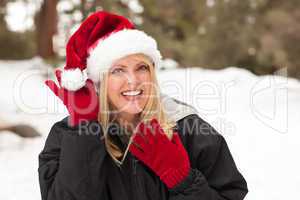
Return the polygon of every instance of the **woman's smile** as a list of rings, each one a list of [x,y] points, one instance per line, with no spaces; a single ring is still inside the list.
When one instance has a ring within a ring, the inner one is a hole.
[[[122,97],[127,101],[133,103],[137,103],[137,101],[141,100],[143,92],[143,90],[127,90],[129,91],[121,92]]]
[[[142,95],[143,91],[144,90],[128,90],[120,93],[125,97],[129,97],[127,98],[133,97],[137,97],[141,95]]]

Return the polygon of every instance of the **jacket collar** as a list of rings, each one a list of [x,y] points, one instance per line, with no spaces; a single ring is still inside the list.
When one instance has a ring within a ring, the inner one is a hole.
[[[169,120],[176,122],[180,120],[189,115],[196,114],[198,114],[197,110],[192,106],[178,100],[165,94],[161,93],[161,98],[165,111],[166,114]]]

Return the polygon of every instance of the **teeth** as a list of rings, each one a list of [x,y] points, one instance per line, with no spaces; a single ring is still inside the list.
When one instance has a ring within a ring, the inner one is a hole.
[[[140,95],[142,92],[142,90],[134,90],[130,91],[123,92],[120,94],[127,96],[133,96]]]

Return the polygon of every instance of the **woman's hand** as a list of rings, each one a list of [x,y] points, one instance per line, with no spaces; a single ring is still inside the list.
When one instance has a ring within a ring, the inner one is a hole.
[[[184,180],[184,178],[188,176],[190,169],[190,164],[188,155],[181,141],[177,132],[174,132],[172,139],[170,141],[166,135],[156,119],[152,119],[150,123],[150,127],[148,127],[143,123],[139,124],[137,132],[134,136],[133,141],[129,148],[130,152],[156,173],[160,178],[167,186],[168,188],[172,188]]]
[[[70,122],[73,127],[79,124],[81,120],[96,120],[98,116],[99,108],[99,100],[92,80],[88,79],[85,86],[80,89],[76,91],[70,91],[66,89],[61,86],[61,71],[56,69],[55,73],[60,87],[57,86],[54,81],[50,80],[46,80],[45,83],[54,93],[58,97],[60,98],[66,107],[70,115]]]

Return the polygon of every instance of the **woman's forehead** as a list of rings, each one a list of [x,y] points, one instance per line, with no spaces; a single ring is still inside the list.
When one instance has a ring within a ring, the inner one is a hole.
[[[127,67],[129,65],[136,65],[142,63],[149,63],[149,58],[142,54],[133,54],[126,56],[116,60],[113,64],[112,66],[119,65],[125,67]]]

